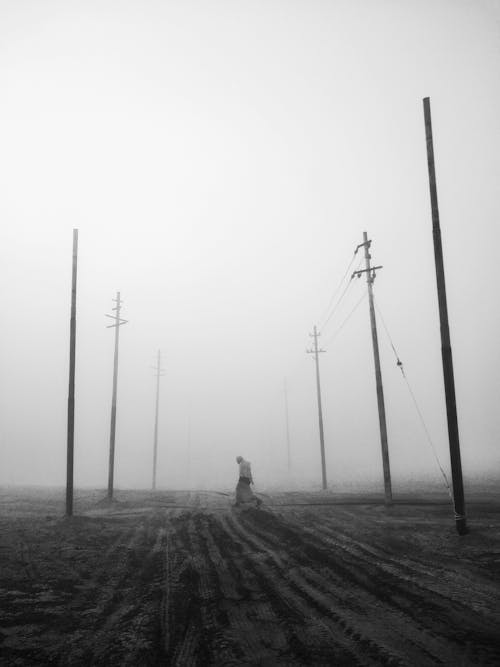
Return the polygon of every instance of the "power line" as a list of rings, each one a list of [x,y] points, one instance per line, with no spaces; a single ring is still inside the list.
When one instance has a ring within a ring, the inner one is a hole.
[[[351,286],[354,275],[353,273],[350,279],[345,288],[334,307],[327,318],[322,327],[322,330],[324,330],[330,321],[340,305],[347,292]]]
[[[355,251],[344,274],[340,282],[331,297],[329,303],[322,316],[319,320],[320,326],[327,315],[338,293],[354,262],[356,255]],[[329,316],[325,323],[330,319],[331,315]],[[318,328],[322,328],[321,326]]]
[[[356,310],[366,297],[367,295],[364,291],[362,295],[353,308],[341,324],[332,335],[325,344],[326,346],[330,344],[337,336],[347,323]]]

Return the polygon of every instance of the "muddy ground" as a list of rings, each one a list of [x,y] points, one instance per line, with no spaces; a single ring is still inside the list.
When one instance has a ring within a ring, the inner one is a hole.
[[[231,497],[213,492],[117,492],[112,506],[103,501],[104,492],[81,492],[75,501],[75,517],[65,519],[63,492],[1,490],[0,499],[0,661],[2,665],[249,665],[469,665],[500,665],[500,503],[495,497],[468,499],[470,534],[458,537],[449,503],[402,499],[388,509],[376,499],[300,493],[267,495],[263,509],[234,509]]]

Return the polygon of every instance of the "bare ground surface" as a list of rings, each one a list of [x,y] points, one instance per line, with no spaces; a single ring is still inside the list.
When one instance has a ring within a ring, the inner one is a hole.
[[[239,665],[486,665],[500,665],[500,501],[478,496],[468,503],[470,534],[458,537],[449,503],[403,499],[388,508],[373,498],[300,493],[267,495],[263,509],[233,509],[231,497],[213,492],[118,492],[111,506],[103,501],[104,492],[81,492],[75,502],[75,517],[65,519],[63,492],[0,490],[0,661],[2,665]]]

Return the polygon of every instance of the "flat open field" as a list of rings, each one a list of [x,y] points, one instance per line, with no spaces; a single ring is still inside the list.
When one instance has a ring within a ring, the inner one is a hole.
[[[63,491],[0,491],[0,652],[2,665],[249,665],[475,665],[500,665],[500,501],[480,497],[468,499],[470,533],[460,538],[455,531],[451,506],[441,501],[432,504],[410,499],[387,508],[370,498],[300,493],[265,495],[262,510],[232,508],[232,497],[216,492],[118,492],[111,506],[102,501],[105,492],[80,492],[75,501],[75,517],[64,519]]]

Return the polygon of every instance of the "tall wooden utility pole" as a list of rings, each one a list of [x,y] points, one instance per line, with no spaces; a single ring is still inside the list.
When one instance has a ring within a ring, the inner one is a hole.
[[[285,412],[286,432],[287,454],[287,462],[288,472],[290,475],[291,469],[290,444],[289,421],[288,399],[287,384],[286,377],[284,383],[284,398]]]
[[[74,459],[74,417],[75,395],[75,360],[76,338],[76,300],[77,278],[78,229],[73,229],[72,273],[71,309],[70,322],[70,352],[69,375],[68,404],[67,429],[67,471],[66,494],[66,515],[70,517],[73,513],[73,481]]]
[[[119,329],[121,325],[127,323],[127,320],[122,319],[120,316],[122,302],[120,298],[120,292],[117,292],[117,298],[113,300],[117,305],[114,309],[116,315],[105,315],[115,320],[114,324],[106,328],[115,328],[114,362],[113,373],[112,405],[111,410],[110,437],[109,463],[108,482],[108,500],[112,500],[113,496],[114,470],[115,441],[116,421],[117,382],[118,374]]]
[[[314,350],[307,350],[307,353],[314,354],[315,358],[316,372],[317,398],[318,406],[319,428],[320,438],[320,444],[322,468],[322,487],[325,491],[327,485],[324,439],[321,393],[320,383],[319,360],[319,353],[326,352],[323,350],[318,348],[317,339],[320,334],[316,331],[318,327],[314,326],[314,333],[309,335],[314,338]]]
[[[159,404],[160,382],[160,377],[163,375],[161,367],[161,353],[158,349],[157,359],[156,374],[157,383],[156,384],[156,397],[155,414],[154,437],[153,462],[152,490],[156,490],[157,459],[158,443],[158,424]]]
[[[369,250],[372,242],[368,239],[367,232],[363,232],[363,243],[356,248],[356,253],[360,247],[364,247],[365,255],[365,270],[361,271],[357,271],[353,274],[359,277],[362,273],[366,273],[368,289],[370,319],[372,338],[374,360],[379,423],[382,457],[384,482],[385,500],[386,504],[392,504],[392,494],[390,468],[388,448],[385,407],[378,341],[377,329],[373,295],[373,284],[376,274],[376,270],[382,268],[381,266],[371,267],[370,261],[371,257]]]
[[[430,98],[423,98],[429,180],[433,230],[434,249],[440,322],[442,353],[442,360],[444,379],[452,478],[456,528],[459,534],[463,535],[467,533],[465,504],[461,462],[454,378],[447,306],[445,279],[438,206],[430,104]]]

